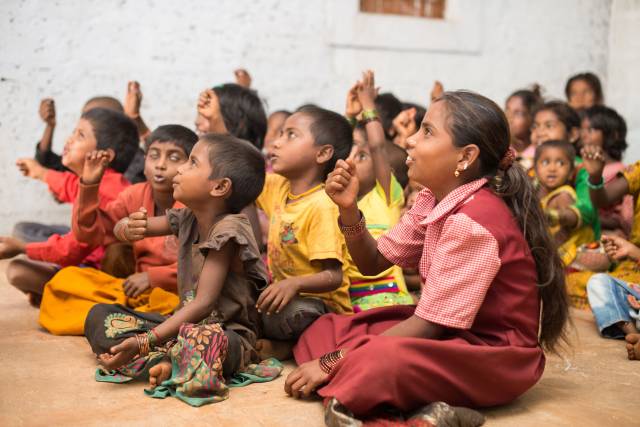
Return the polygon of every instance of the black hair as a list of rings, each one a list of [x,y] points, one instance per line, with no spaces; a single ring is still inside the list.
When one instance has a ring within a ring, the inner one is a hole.
[[[489,184],[494,193],[503,199],[513,214],[528,244],[535,262],[537,272],[539,292],[542,303],[541,329],[540,340],[542,347],[554,352],[558,341],[567,342],[566,333],[566,326],[569,320],[568,297],[565,285],[564,269],[555,245],[550,236],[545,218],[537,198],[536,190],[524,170],[516,162],[505,170],[498,169],[500,164],[510,148],[510,134],[508,121],[502,109],[487,97],[467,91],[446,92],[433,102],[445,102],[448,117],[447,124],[455,146],[462,147],[473,144],[479,148],[480,173],[489,178]]]
[[[123,173],[126,171],[134,156],[138,148],[139,137],[137,128],[134,122],[122,113],[113,110],[102,108],[94,108],[82,114],[81,118],[90,122],[97,142],[96,150],[103,150],[112,149],[116,156],[109,166],[118,172]]]
[[[598,77],[594,74],[590,72],[584,72],[571,76],[568,80],[565,86],[565,94],[568,101],[570,95],[571,87],[574,82],[582,80],[590,86],[594,93],[595,97],[595,104],[602,104],[604,101],[604,97],[601,83]]]
[[[411,108],[414,108],[416,112],[414,117],[414,121],[417,129],[421,128],[420,127],[427,110],[423,107],[417,104],[413,103],[405,102],[406,103],[402,103],[402,109],[403,111]]]
[[[408,174],[408,168],[406,161],[408,155],[406,150],[390,141],[385,142],[386,154],[393,174],[398,182],[403,188],[406,187],[409,181]]]
[[[393,120],[403,109],[402,103],[396,96],[391,93],[383,93],[376,96],[374,102],[387,139],[392,139]]]
[[[313,103],[305,103],[296,108],[294,112],[299,112],[303,109],[308,108],[323,108],[318,105]]]
[[[269,114],[269,118],[270,117],[277,115],[284,115],[287,117],[291,116],[293,113],[287,110],[277,110]]]
[[[261,150],[262,148],[267,128],[267,117],[262,103],[256,91],[233,83],[229,83],[213,87],[216,94],[224,124],[228,132],[238,138],[249,141],[255,146]]]
[[[626,123],[623,117],[618,114],[614,109],[600,105],[596,105],[589,108],[584,111],[585,116],[589,121],[590,127],[601,131],[603,135],[603,149],[613,160],[620,161],[624,153],[628,146],[626,139],[627,129]]]
[[[543,104],[543,99],[541,93],[541,89],[540,85],[536,83],[532,85],[531,89],[523,89],[517,90],[510,94],[508,98],[507,97],[507,102],[512,98],[516,97],[520,99],[525,107],[531,115],[536,110]]]
[[[555,148],[559,149],[563,151],[567,157],[571,166],[571,169],[573,169],[576,156],[576,151],[574,145],[564,140],[549,140],[537,146],[535,151],[534,158],[534,166],[538,161],[544,151],[549,148]]]
[[[578,115],[566,102],[556,100],[552,101],[546,102],[537,107],[534,111],[533,116],[542,111],[550,111],[554,113],[560,122],[562,122],[566,129],[567,133],[570,133],[573,128],[580,129],[580,119]]]
[[[145,138],[145,152],[148,150],[152,143],[159,143],[170,142],[181,148],[188,157],[198,140],[198,136],[191,130],[181,125],[161,125]]]
[[[91,103],[99,103],[101,107],[94,107],[97,108],[103,108],[119,112],[124,113],[124,109],[123,106],[119,100],[113,97],[109,96],[98,96],[90,98],[85,104],[84,107],[85,107]]]
[[[353,135],[351,126],[345,117],[335,112],[317,107],[308,106],[300,109],[296,112],[309,116],[312,120],[310,131],[314,139],[315,146],[331,145],[334,150],[333,156],[325,165],[322,177],[323,182],[327,178],[328,174],[334,169],[335,165],[339,159],[346,159],[350,153],[353,143]]]
[[[205,142],[208,146],[208,156],[210,165],[212,169],[212,173],[209,179],[228,178],[232,184],[231,195],[224,201],[230,213],[238,213],[244,208],[255,201],[262,191],[265,180],[265,161],[259,149],[249,142],[227,134],[208,133],[200,137],[200,141]]]

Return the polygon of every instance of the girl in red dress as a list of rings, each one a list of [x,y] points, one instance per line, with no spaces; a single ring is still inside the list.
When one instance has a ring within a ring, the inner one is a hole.
[[[532,387],[541,377],[545,363],[544,350],[554,350],[565,335],[568,309],[562,265],[552,244],[533,188],[523,170],[513,162],[516,153],[509,146],[509,125],[501,109],[493,101],[471,92],[446,92],[431,105],[418,132],[407,139],[409,178],[425,187],[397,226],[376,242],[368,232],[356,202],[359,184],[351,161],[339,161],[326,183],[326,191],[340,209],[339,222],[355,264],[363,274],[374,275],[394,264],[419,270],[424,285],[418,306],[384,307],[349,316],[330,314],[319,319],[303,333],[293,352],[299,367],[288,376],[284,389],[294,397],[308,396],[314,391],[360,417],[372,414],[376,409],[389,406],[407,412],[437,401],[473,407],[484,407],[508,403]]]

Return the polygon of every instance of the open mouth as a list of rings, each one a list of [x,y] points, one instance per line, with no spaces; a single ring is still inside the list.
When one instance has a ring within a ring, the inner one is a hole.
[[[159,175],[154,175],[153,177],[153,181],[156,183],[163,183],[167,181],[167,179],[165,176]]]

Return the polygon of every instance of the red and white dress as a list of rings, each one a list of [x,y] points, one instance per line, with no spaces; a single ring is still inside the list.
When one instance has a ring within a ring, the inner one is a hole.
[[[317,391],[323,397],[334,397],[356,415],[367,415],[380,405],[389,405],[404,411],[412,410],[434,401],[473,407],[484,407],[508,403],[532,387],[542,375],[546,359],[538,343],[539,299],[535,264],[526,240],[507,205],[487,187],[483,178],[457,188],[437,204],[434,195],[427,189],[419,194],[414,206],[389,233],[378,239],[378,250],[391,262],[406,268],[418,268],[424,285],[418,306],[398,306],[375,309],[352,316],[329,314],[317,320],[300,338],[294,350],[295,360],[300,364],[337,349],[349,350],[336,367],[328,383]],[[414,315],[447,328],[444,336],[438,340],[418,338],[380,336],[383,331]]]

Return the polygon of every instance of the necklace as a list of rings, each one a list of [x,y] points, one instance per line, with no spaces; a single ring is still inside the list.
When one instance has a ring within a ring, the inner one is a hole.
[[[323,184],[318,184],[318,185],[302,193],[297,195],[293,195],[290,191],[287,194],[287,198],[290,200],[297,200],[315,192],[320,189],[325,185]]]

